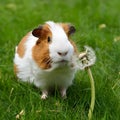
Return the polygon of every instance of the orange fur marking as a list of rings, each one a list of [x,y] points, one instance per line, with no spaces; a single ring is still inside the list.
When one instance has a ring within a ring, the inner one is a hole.
[[[48,36],[51,37],[52,37],[52,33],[50,31],[48,27],[48,25],[44,25],[43,28],[42,32],[41,33],[43,37],[39,38],[38,41],[37,41],[35,46],[33,47],[32,52],[33,59],[35,60],[39,67],[43,69],[47,69],[51,67],[51,62],[49,54],[49,44],[47,40],[48,40]]]
[[[27,42],[27,38],[30,36],[28,35],[32,32],[29,32],[28,34],[24,36],[18,45],[17,52],[20,58],[21,57],[22,58],[24,56],[25,52],[25,45],[24,47],[26,40]]]
[[[19,71],[18,68],[16,64],[14,64],[14,72],[16,75]]]

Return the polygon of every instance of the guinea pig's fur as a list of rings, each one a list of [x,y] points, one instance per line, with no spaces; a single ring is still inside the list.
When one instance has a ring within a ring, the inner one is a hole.
[[[77,50],[76,46],[73,41],[70,40],[70,35],[75,32],[75,28],[71,25],[66,23],[57,23],[50,21],[49,21],[30,32],[25,36],[23,38],[20,42],[16,48],[14,62],[14,70],[16,74],[16,75],[21,81],[33,83],[36,87],[40,88],[42,92],[41,98],[44,99],[48,98],[49,89],[55,87],[56,85],[59,89],[62,97],[65,98],[66,96],[66,92],[67,88],[71,85],[74,78],[75,73],[77,69]]]

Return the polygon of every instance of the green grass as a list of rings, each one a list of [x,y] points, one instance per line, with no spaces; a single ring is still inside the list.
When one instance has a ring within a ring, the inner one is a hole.
[[[79,71],[76,75],[73,85],[67,90],[68,97],[66,100],[62,100],[59,95],[57,91],[53,96],[49,97],[45,102],[40,99],[40,90],[35,88],[35,87],[26,83],[21,83],[17,81],[14,75],[13,71],[13,67],[14,49],[20,40],[26,33],[34,28],[39,24],[43,23],[48,20],[52,20],[58,22],[69,22],[75,25],[77,30],[75,34],[72,38],[76,43],[80,52],[84,45],[89,45],[95,50],[97,58],[97,62],[92,68],[93,75],[95,80],[96,94],[96,98],[95,107],[93,115],[93,120],[120,120],[120,55],[120,38],[116,43],[113,39],[120,35],[120,13],[119,15],[120,7],[119,0],[109,1],[111,0],[69,0],[63,1],[51,0],[2,0],[0,2],[0,120],[15,120],[17,114],[19,114],[21,110],[24,110],[24,114],[21,116],[20,120],[78,120],[88,120],[87,116],[90,103],[90,84],[88,75],[86,71]],[[99,26],[101,24],[106,24],[106,28],[100,29]]]

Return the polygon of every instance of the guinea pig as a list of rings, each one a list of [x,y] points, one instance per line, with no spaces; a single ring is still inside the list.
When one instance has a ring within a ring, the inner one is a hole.
[[[70,24],[66,23],[56,23],[52,21],[49,21],[42,25],[41,25],[25,35],[16,48],[15,52],[14,63],[14,71],[16,75],[21,81],[28,82],[33,84],[37,87],[40,88],[41,92],[42,92],[41,99],[45,99],[47,98],[51,88],[53,88],[57,87],[60,91],[61,96],[66,99],[66,91],[70,85],[72,85],[73,80],[77,69],[77,58],[78,54],[77,49],[75,43],[71,40],[70,39],[70,35],[74,33],[75,31],[75,27]]]

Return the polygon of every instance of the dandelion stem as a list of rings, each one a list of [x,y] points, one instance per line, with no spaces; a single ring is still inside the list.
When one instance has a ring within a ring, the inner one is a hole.
[[[88,115],[88,119],[91,120],[92,119],[93,109],[94,111],[95,99],[95,90],[94,81],[90,67],[87,67],[88,74],[90,79],[91,89],[91,102]]]

